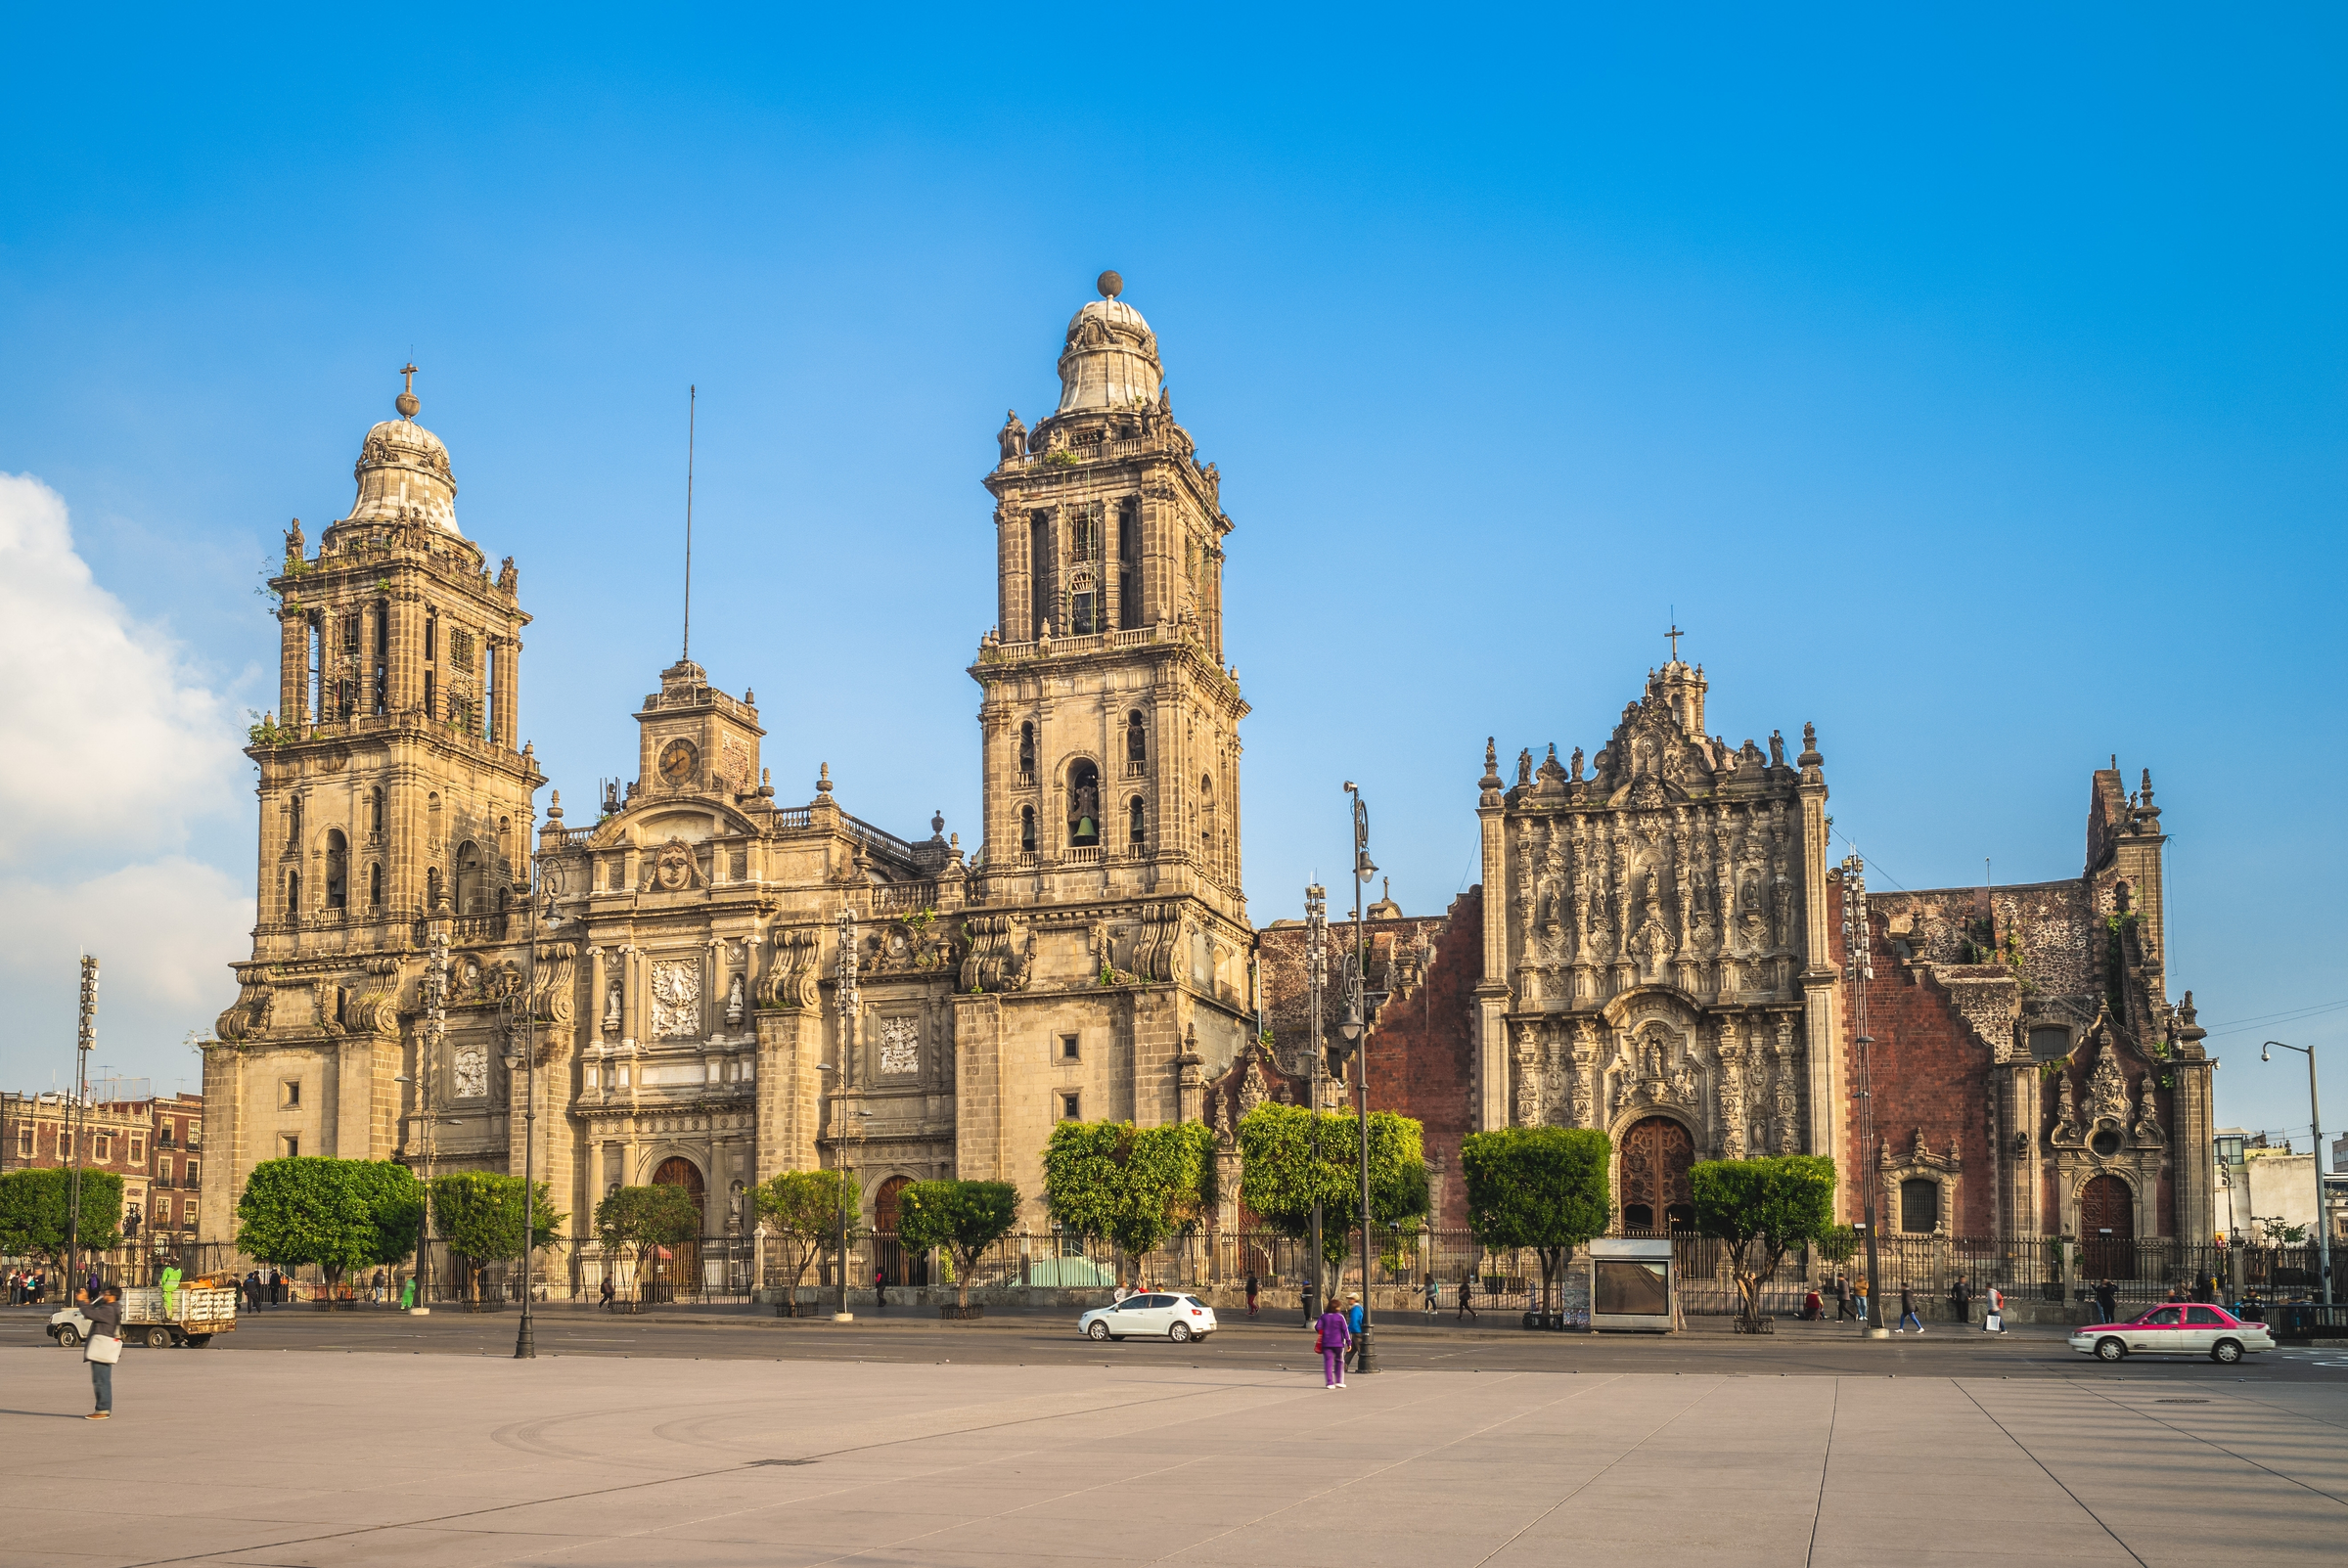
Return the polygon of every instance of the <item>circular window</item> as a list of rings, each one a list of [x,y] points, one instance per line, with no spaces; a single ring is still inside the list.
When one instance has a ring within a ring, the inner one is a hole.
[[[2120,1150],[2122,1143],[2121,1134],[2112,1124],[2106,1123],[2100,1126],[2091,1141],[2091,1148],[2100,1157],[2109,1158]]]

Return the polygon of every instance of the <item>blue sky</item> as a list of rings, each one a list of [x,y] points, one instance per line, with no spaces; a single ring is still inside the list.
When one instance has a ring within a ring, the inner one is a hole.
[[[1061,327],[1106,266],[1157,331],[1182,418],[1226,477],[1229,650],[1256,711],[1244,726],[1247,886],[1258,921],[1296,912],[1303,882],[1342,864],[1345,778],[1362,782],[1396,897],[1430,912],[1471,880],[1481,743],[1596,748],[1679,622],[1730,739],[1818,723],[1837,823],[1896,886],[2076,875],[2092,768],[2151,766],[2173,841],[2170,972],[2220,1028],[2222,1121],[2305,1130],[2298,1078],[2255,1059],[2263,1033],[2336,1050],[2348,1010],[2243,1023],[2348,1001],[2321,913],[2345,869],[2339,814],[2300,804],[2341,772],[2343,38],[2336,12],[1969,7],[1807,13],[1071,12],[670,15],[627,11],[188,14],[19,22],[0,136],[0,469],[9,546],[0,788],[0,1080],[38,1088],[68,1067],[75,944],[106,958],[102,1062],[196,1087],[182,1037],[224,1007],[250,915],[251,770],[233,750],[246,709],[272,703],[274,640],[253,586],[286,519],[339,516],[357,445],[414,355],[425,423],[451,446],[468,534],[519,561],[530,610],[522,726],[569,799],[633,765],[631,708],[675,652],[686,385],[700,386],[694,651],[724,686],[758,689],[779,792],[801,796],[828,760],[849,809],[902,832],[974,818],[976,690],[962,672],[993,613],[986,470],[1003,409],[1047,410]]]

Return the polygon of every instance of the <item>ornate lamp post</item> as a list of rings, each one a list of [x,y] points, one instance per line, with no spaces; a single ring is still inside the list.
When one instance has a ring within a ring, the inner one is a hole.
[[[550,867],[540,875],[539,884],[529,901],[525,981],[519,1008],[519,1041],[517,1035],[515,998],[507,998],[509,1054],[505,1058],[510,1074],[519,1068],[525,1076],[524,1154],[521,1253],[521,1310],[514,1358],[535,1359],[532,1289],[535,1231],[534,1160],[535,1072],[534,1029],[538,1005],[535,971],[540,923],[551,929],[561,922],[555,902],[561,886],[559,874]]]
[[[1323,1002],[1327,970],[1326,932],[1326,893],[1322,885],[1314,882],[1305,889],[1309,1055],[1308,1096],[1310,1150],[1316,1193],[1318,1189],[1318,1136],[1325,1096],[1323,1077],[1327,1065],[1323,1028]],[[1310,1325],[1322,1310],[1321,1287],[1325,1267],[1322,1203],[1317,1195],[1310,1210],[1308,1247],[1308,1275],[1301,1296],[1306,1326]]]
[[[1863,858],[1854,853],[1843,862],[1844,930],[1857,1051],[1855,1093],[1860,1104],[1861,1127],[1859,1141],[1867,1252],[1869,1320],[1861,1326],[1865,1337],[1889,1337],[1878,1325],[1883,1307],[1879,1286],[1879,1261],[1876,1216],[1876,1173],[1879,1162],[1874,1145],[1868,1049],[1874,1042],[1868,1023],[1868,983],[1873,980],[1871,939]]]
[[[83,1134],[88,1127],[87,1087],[88,1063],[95,1045],[95,1020],[100,962],[90,955],[80,957],[80,982],[76,1062],[76,1088],[72,1104],[68,1106],[66,1120],[70,1155],[70,1168],[68,1224],[68,1258],[65,1298],[69,1305],[80,1285],[80,1262],[79,1230]]]
[[[1367,808],[1356,785],[1348,781],[1342,785],[1351,798],[1355,871],[1355,912],[1356,951],[1348,979],[1347,1015],[1338,1030],[1354,1059],[1359,1136],[1362,1308],[1363,1321],[1358,1342],[1356,1370],[1367,1373],[1377,1370],[1374,1352],[1371,1293],[1373,1218],[1369,1160],[1366,1032],[1366,991],[1367,935],[1362,901],[1363,889],[1377,870],[1368,855]]]
[[[2262,1061],[2271,1061],[2271,1050],[2278,1047],[2306,1055],[2309,1070],[2312,1135],[2316,1188],[2316,1226],[2319,1241],[2323,1302],[2327,1305],[2333,1302],[2331,1268],[2330,1220],[2326,1212],[2320,1104],[2316,1061],[2311,1048],[2295,1047],[2280,1041],[2267,1041],[2262,1047]]]

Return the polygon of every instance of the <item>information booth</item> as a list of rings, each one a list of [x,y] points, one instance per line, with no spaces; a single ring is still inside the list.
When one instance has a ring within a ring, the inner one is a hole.
[[[1677,1284],[1672,1242],[1667,1238],[1646,1239],[1595,1239],[1589,1245],[1593,1276],[1591,1326],[1595,1329],[1670,1330],[1676,1326],[1675,1293]]]

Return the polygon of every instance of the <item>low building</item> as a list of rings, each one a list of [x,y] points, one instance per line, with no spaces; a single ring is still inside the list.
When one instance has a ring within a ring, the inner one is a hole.
[[[123,1182],[123,1235],[125,1247],[151,1251],[156,1237],[195,1239],[201,1161],[203,1098],[189,1093],[163,1098],[146,1095],[144,1081],[113,1081],[110,1087],[135,1091],[120,1098],[90,1099],[79,1104],[69,1093],[0,1094],[0,1171],[68,1168],[78,1142],[83,1169],[116,1174]]]

